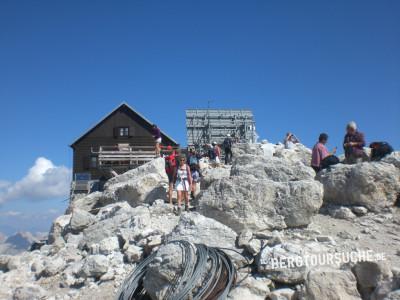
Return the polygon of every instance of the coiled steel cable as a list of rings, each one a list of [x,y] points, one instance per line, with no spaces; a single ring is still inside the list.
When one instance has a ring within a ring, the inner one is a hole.
[[[182,272],[175,275],[165,294],[164,299],[169,300],[182,300],[191,299],[195,300],[212,299],[217,299],[221,300],[226,299],[229,292],[236,282],[236,269],[231,259],[225,252],[218,248],[210,247],[203,244],[193,244],[184,240],[175,240],[168,243],[176,244],[182,249]],[[140,263],[136,267],[121,286],[117,296],[117,300],[150,299],[143,285],[143,281],[149,264],[155,259],[157,253],[153,253]]]

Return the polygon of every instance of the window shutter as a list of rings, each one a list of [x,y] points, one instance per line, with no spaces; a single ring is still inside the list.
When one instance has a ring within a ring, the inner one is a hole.
[[[113,131],[114,138],[117,138],[119,133],[119,128],[117,127],[115,127]]]

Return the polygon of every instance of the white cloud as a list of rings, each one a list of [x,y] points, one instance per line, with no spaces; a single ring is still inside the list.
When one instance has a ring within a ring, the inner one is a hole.
[[[43,157],[38,157],[33,165],[29,170],[26,176],[20,180],[12,183],[6,181],[0,180],[0,203],[12,200],[17,200],[21,199],[26,200],[41,200],[53,198],[67,197],[69,193],[71,178],[71,170],[64,166],[56,166],[49,160]]]
[[[10,210],[11,211],[0,212],[0,216],[11,217],[20,216],[22,213],[20,211],[16,211]]]

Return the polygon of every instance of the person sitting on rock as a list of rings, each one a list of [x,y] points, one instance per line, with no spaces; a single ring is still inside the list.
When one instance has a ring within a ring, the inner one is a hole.
[[[357,126],[355,122],[351,120],[348,124],[346,128],[346,134],[344,138],[343,146],[345,154],[345,162],[351,164],[356,163],[359,161],[367,160],[368,158],[364,151],[363,147],[365,146],[365,139],[363,133],[357,130]]]
[[[299,139],[292,133],[290,132],[288,132],[285,137],[284,142],[285,149],[293,149],[295,146],[295,144],[300,143]]]
[[[336,152],[337,148],[335,147],[331,153],[328,150],[325,146],[328,140],[328,135],[325,133],[321,133],[318,141],[313,148],[312,153],[311,167],[318,173],[322,169],[334,164],[333,159],[329,159],[330,156],[334,156]],[[339,160],[335,160],[337,164]],[[331,161],[330,163],[328,162]]]
[[[181,210],[181,206],[182,198],[184,198],[185,202],[185,210],[188,211],[189,209],[189,191],[191,191],[192,181],[192,177],[191,173],[190,168],[186,162],[186,156],[182,154],[179,158],[179,166],[175,169],[174,178],[174,182],[177,193],[178,207],[178,214]]]

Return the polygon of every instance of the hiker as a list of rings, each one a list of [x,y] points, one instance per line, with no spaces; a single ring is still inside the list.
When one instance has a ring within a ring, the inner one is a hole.
[[[225,155],[225,164],[230,164],[232,160],[232,140],[230,134],[227,134],[227,136],[223,142],[223,146]]]
[[[385,142],[374,142],[369,145],[369,148],[371,148],[371,152],[370,159],[372,161],[378,161],[390,154],[394,151],[392,146],[389,143]]]
[[[183,197],[185,201],[185,211],[189,211],[189,192],[191,189],[192,182],[192,178],[189,166],[186,162],[186,158],[183,154],[179,158],[179,166],[175,170],[174,177],[174,181],[175,187],[177,191],[178,209],[179,214],[181,210],[181,203]]]
[[[212,142],[213,149],[215,156],[214,162],[216,166],[219,166],[220,162],[221,153],[221,149],[217,143],[216,142]]]
[[[160,157],[160,145],[162,141],[161,132],[159,128],[158,128],[156,124],[153,124],[152,129],[153,137],[155,141],[155,151],[156,157]]]
[[[331,165],[337,164],[339,162],[338,158],[334,155],[336,152],[337,148],[335,147],[332,152],[329,152],[325,145],[327,145],[326,144],[328,140],[328,135],[325,133],[321,133],[318,141],[313,148],[312,153],[311,167],[315,170],[316,174],[317,173],[321,170],[330,166]]]
[[[289,132],[288,132],[285,137],[284,139],[284,143],[285,149],[292,149],[296,146],[294,145],[301,142],[299,140],[293,133]]]
[[[189,148],[188,160],[190,171],[191,171],[192,179],[191,196],[193,200],[195,198],[195,194],[197,187],[197,183],[200,182],[201,174],[200,170],[199,161],[201,157],[195,150],[191,148],[190,150]]]
[[[167,151],[171,153],[169,155],[165,157],[165,168],[168,178],[169,185],[168,196],[169,202],[172,206],[172,197],[174,185],[174,176],[177,164],[176,161],[177,156],[176,152],[172,148],[172,146],[167,146]]]
[[[367,160],[368,158],[364,151],[363,147],[365,146],[365,141],[364,134],[358,131],[356,123],[352,121],[347,124],[346,130],[346,134],[344,138],[343,146],[345,154],[345,159],[346,163],[351,164],[357,163],[358,161]]]

